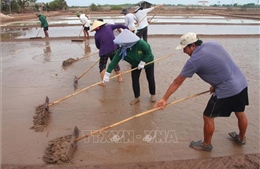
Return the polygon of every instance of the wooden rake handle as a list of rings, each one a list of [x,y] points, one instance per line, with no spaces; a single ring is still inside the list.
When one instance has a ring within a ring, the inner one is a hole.
[[[149,21],[150,23],[152,20],[155,16],[162,8],[162,6],[160,6],[160,7],[155,13]]]
[[[84,28],[83,25],[78,36],[78,40]]]
[[[36,36],[37,38],[42,28],[39,28],[39,30]]]
[[[137,22],[133,28],[129,29],[131,31],[135,30],[135,28],[139,26],[139,24],[148,16],[144,16],[139,22]]]
[[[108,79],[113,79],[119,76],[133,71],[138,69],[138,67],[134,68],[124,72],[111,77],[111,78]],[[170,54],[168,55],[167,55],[163,57],[159,58],[145,64],[146,65],[148,65],[155,62],[163,59],[173,55],[174,54]]]
[[[81,58],[77,59],[78,60],[84,59],[97,54],[100,52],[96,52],[91,54],[90,54]]]
[[[78,80],[83,77],[86,73],[98,63],[100,59],[98,59],[94,64],[83,73],[76,79]]]
[[[77,141],[78,141],[90,136],[97,134],[103,131],[119,125],[126,122],[136,118],[153,112],[160,109],[160,107],[156,108],[154,108],[149,110],[135,115],[125,119],[113,124],[102,128],[98,130],[92,132],[88,134],[83,136],[76,139],[74,140]],[[209,90],[207,91],[206,91],[192,95],[188,96],[188,97],[177,100],[167,104],[166,106],[168,106],[179,103],[180,102],[187,100],[191,98],[193,98],[200,95],[210,92]]]
[[[103,81],[99,81],[101,82],[98,82],[87,87],[73,93],[58,100],[51,103],[50,102],[48,106],[51,106],[56,104],[69,98],[78,94],[87,90],[88,90],[88,89],[103,83]],[[123,74],[125,74],[135,70],[139,68],[136,68],[138,67],[134,68],[130,70],[124,72],[114,76],[109,79],[111,79],[115,78]],[[169,55],[162,57],[150,62],[149,62],[144,65],[147,65],[157,61],[161,60],[165,58],[173,55],[174,54],[169,54]]]

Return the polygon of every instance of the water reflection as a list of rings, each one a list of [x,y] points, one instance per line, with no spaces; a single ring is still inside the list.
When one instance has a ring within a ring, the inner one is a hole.
[[[1,35],[1,39],[4,40],[12,39],[16,39],[16,37],[25,36],[27,31],[31,29],[29,28],[1,28],[0,35]]]
[[[89,40],[88,38],[85,42],[84,40],[85,50],[85,56],[89,55],[91,52],[91,47],[89,45]]]
[[[44,62],[50,62],[51,60],[51,49],[49,40],[48,37],[45,41],[45,49],[43,50],[44,52]]]

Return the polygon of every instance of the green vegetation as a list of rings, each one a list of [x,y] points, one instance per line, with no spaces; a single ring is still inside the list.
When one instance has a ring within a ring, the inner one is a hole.
[[[49,8],[48,6],[49,9],[47,10],[54,11],[61,10],[65,10],[69,7],[68,6],[65,0],[55,0],[51,2],[48,4]]]
[[[1,12],[6,13],[4,14],[13,13],[22,13],[26,11],[27,12],[33,12],[42,10],[43,11],[53,11],[64,10],[68,9],[68,6],[66,0],[54,0],[49,3],[37,3],[37,0],[2,0],[1,3]],[[102,5],[101,5],[93,3],[87,7],[92,11],[116,10],[121,10],[125,8],[129,8],[135,6],[135,4],[129,4],[109,5],[110,4]],[[236,3],[232,4],[221,4],[223,5],[217,4],[212,5],[209,7],[217,7],[215,8],[222,7],[226,7],[229,11],[233,8],[241,8],[241,10],[245,10],[248,8],[259,8],[259,5],[254,3],[250,3],[242,5],[240,5]],[[173,5],[175,4],[165,4],[165,7],[170,7],[174,6],[179,7],[186,7],[186,10],[190,10],[194,7],[198,7],[198,5],[197,4],[188,6],[181,4]],[[83,6],[73,6],[69,8],[78,8]]]

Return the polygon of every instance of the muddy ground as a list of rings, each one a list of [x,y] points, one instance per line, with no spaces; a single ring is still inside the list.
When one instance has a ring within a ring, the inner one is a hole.
[[[119,168],[198,168],[244,168],[255,169],[259,168],[259,84],[259,37],[233,37],[203,36],[201,40],[206,41],[214,40],[220,42],[232,56],[234,60],[246,75],[249,85],[249,94],[250,104],[246,109],[249,122],[247,133],[247,144],[241,147],[235,144],[229,139],[228,132],[237,131],[237,123],[234,113],[228,118],[217,118],[215,131],[212,144],[214,148],[212,152],[199,152],[188,147],[191,140],[202,140],[202,129],[203,125],[202,114],[206,103],[210,96],[206,94],[190,99],[167,108],[163,111],[157,111],[124,123],[98,135],[79,141],[73,159],[70,164],[55,165],[45,164],[43,160],[44,152],[51,139],[71,134],[75,125],[79,128],[81,136],[93,131],[112,124],[142,112],[152,109],[154,104],[149,101],[150,97],[144,72],[141,77],[141,102],[132,106],[128,103],[133,99],[130,74],[123,75],[123,81],[118,83],[116,79],[112,80],[104,87],[97,85],[72,97],[50,107],[51,120],[47,128],[42,132],[36,132],[30,129],[33,125],[33,117],[37,106],[44,103],[46,95],[53,102],[72,94],[74,90],[73,84],[75,75],[79,76],[97,61],[98,55],[87,56],[98,51],[96,50],[92,36],[88,41],[81,43],[72,42],[69,38],[54,39],[24,40],[5,42],[1,43],[2,60],[2,168],[28,168],[32,169],[45,168]],[[155,63],[156,89],[157,100],[161,97],[171,82],[179,73],[188,56],[174,49],[179,42],[179,37],[173,36],[153,36],[148,39],[156,59],[171,54],[173,55]],[[169,101],[177,100],[209,89],[209,85],[202,81],[197,75],[192,78],[188,79],[175,94],[171,97]],[[78,91],[101,81],[98,71],[98,66],[94,66],[78,83]],[[62,67],[62,62],[69,58],[81,58],[87,57],[75,62],[66,68]],[[120,62],[122,72],[129,70],[130,66],[125,62]],[[112,140],[113,136],[118,136],[117,139]]]

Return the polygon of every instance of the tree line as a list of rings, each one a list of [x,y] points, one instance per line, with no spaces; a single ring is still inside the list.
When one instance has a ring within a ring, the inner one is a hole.
[[[54,0],[49,3],[37,3],[36,4],[37,0],[2,0],[1,3],[1,11],[6,14],[11,13],[16,13],[33,12],[42,10],[45,11],[53,11],[64,10],[68,9],[67,1],[63,0]],[[93,3],[89,6],[88,6],[91,11],[100,11],[102,10],[104,6],[108,6],[113,10],[120,10],[126,7],[127,6],[132,7],[130,6],[134,6],[134,4],[130,4],[112,5],[100,5]],[[241,9],[250,8],[259,8],[259,4],[251,3],[240,5],[236,3],[232,4],[221,4],[223,5],[218,4],[210,5],[212,7],[221,7],[219,6],[226,7],[240,7]],[[165,6],[184,6],[186,5],[179,4],[177,5],[165,4]],[[72,8],[76,8],[81,6],[72,6]],[[192,5],[195,6],[197,5]]]
[[[18,13],[31,12],[40,11],[38,10],[49,11],[66,10],[68,7],[67,2],[64,0],[54,0],[49,3],[37,3],[36,4],[37,0],[2,0],[1,5],[1,12],[6,13]]]

